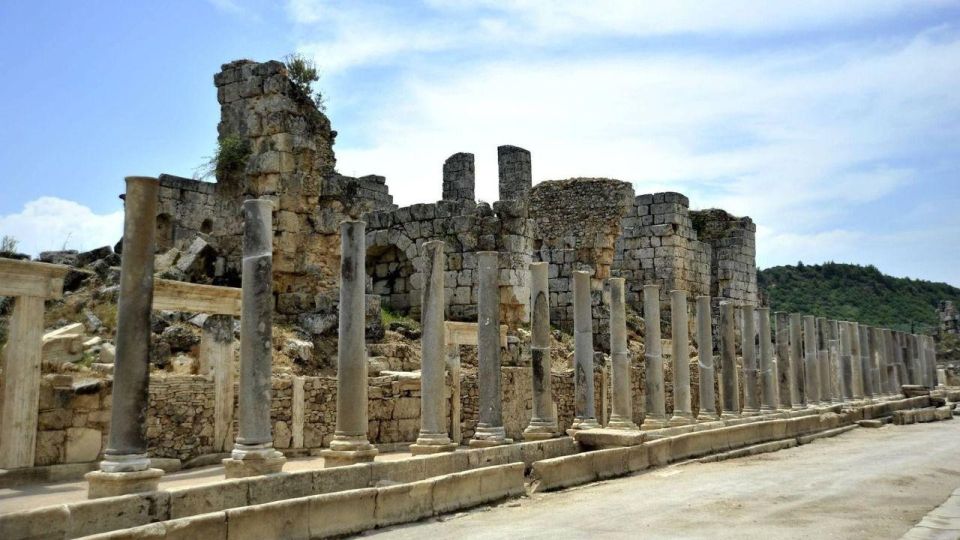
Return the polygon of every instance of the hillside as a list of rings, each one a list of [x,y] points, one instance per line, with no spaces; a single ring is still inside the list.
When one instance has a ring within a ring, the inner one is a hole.
[[[913,323],[918,331],[932,331],[938,324],[936,309],[939,300],[951,300],[960,303],[960,288],[945,284],[907,278],[897,278],[882,274],[876,267],[834,263],[819,265],[805,265],[801,263],[795,266],[778,266],[758,271],[758,286],[767,293],[771,310],[808,313],[843,320],[853,320],[873,325],[887,326],[907,331]]]

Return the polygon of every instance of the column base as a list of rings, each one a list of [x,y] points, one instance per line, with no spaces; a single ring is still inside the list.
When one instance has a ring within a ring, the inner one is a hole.
[[[618,415],[612,415],[608,422],[606,429],[619,430],[639,430],[638,426],[628,418]]]
[[[415,443],[410,445],[409,450],[413,455],[426,455],[454,451],[459,446],[450,440],[445,434],[440,435],[432,434],[421,434]]]
[[[668,427],[668,422],[666,418],[645,418],[640,427],[641,431],[646,431],[660,429]]]
[[[756,416],[760,414],[760,410],[759,409],[749,408],[744,408],[741,413],[741,417],[747,417]]]
[[[85,478],[88,483],[88,499],[157,491],[160,479],[165,472],[160,469],[149,468],[144,470],[125,472],[115,472],[93,471],[86,474]]]
[[[575,431],[593,429],[597,429],[602,427],[597,420],[593,417],[575,417],[573,422],[569,430]]]
[[[513,439],[508,438],[498,439],[479,439],[473,438],[468,441],[468,446],[471,448],[485,448],[504,445],[514,443]]]
[[[696,417],[695,421],[699,423],[716,421],[720,418],[716,411],[701,411]]]
[[[524,440],[544,440],[557,437],[560,435],[558,426],[555,421],[543,420],[531,420],[531,422],[524,431],[522,435]]]
[[[720,418],[725,420],[730,419],[737,419],[741,417],[742,416],[738,413],[728,412],[723,412],[720,417]]]
[[[677,426],[689,425],[695,423],[694,419],[691,413],[685,413],[687,414],[680,413],[682,414],[677,414],[670,418],[668,425],[672,427]]]

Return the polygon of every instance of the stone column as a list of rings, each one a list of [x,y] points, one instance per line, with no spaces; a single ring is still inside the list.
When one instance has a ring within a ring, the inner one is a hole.
[[[828,322],[826,318],[821,317],[816,319],[817,327],[817,364],[818,368],[820,401],[823,405],[827,406],[838,401],[834,398],[831,379],[830,368],[830,359],[828,346],[829,338]]]
[[[424,287],[422,292],[421,315],[422,341],[421,368],[421,426],[416,443],[410,446],[411,453],[415,455],[430,454],[453,450],[457,447],[448,436],[446,421],[446,400],[445,367],[446,346],[444,322],[445,301],[444,296],[445,246],[443,241],[434,240],[423,243],[424,269]]]
[[[643,287],[645,338],[645,417],[640,429],[647,430],[663,428],[667,425],[664,389],[662,347],[660,325],[660,286],[655,284],[648,284]]]
[[[885,342],[882,328],[874,327],[872,330],[872,344],[875,379],[876,387],[875,387],[877,396],[882,398],[887,396],[889,383],[887,379],[886,364]]]
[[[627,344],[626,329],[625,298],[625,280],[621,278],[610,278],[608,282],[610,286],[610,323],[611,345],[611,371],[613,395],[611,416],[607,427],[615,429],[639,429],[632,419],[632,397],[630,373],[630,355]],[[543,265],[543,286],[547,284],[546,263],[536,263]],[[544,326],[543,332],[546,340],[547,327]],[[544,306],[544,314],[549,312]]]
[[[214,436],[213,447],[218,453],[231,450],[234,412],[234,360],[235,354],[234,317],[226,315],[209,315],[203,323],[201,342],[201,356],[205,357],[214,379]]]
[[[776,327],[775,333],[780,409],[791,409],[796,385],[790,360],[790,335],[789,314],[784,312],[776,312],[774,316]]]
[[[741,344],[744,381],[744,404],[742,414],[748,416],[759,414],[760,408],[760,402],[758,392],[758,367],[756,345],[755,306],[751,305],[745,305],[741,308],[742,322]]]
[[[158,197],[158,180],[147,177],[127,177],[124,207],[124,226],[119,295],[117,313],[116,357],[113,376],[111,420],[108,442],[99,470],[87,474],[89,498],[94,498],[156,490],[163,470],[150,468],[145,435],[145,422],[148,404],[150,324],[154,285],[153,278],[155,243],[155,220]]]
[[[841,381],[842,396],[844,401],[849,401],[853,399],[851,360],[851,339],[850,324],[845,321],[839,321],[839,328],[840,362],[841,366]]]
[[[254,199],[243,202],[244,233],[241,283],[242,301],[240,351],[239,416],[239,429],[231,456],[223,461],[227,479],[281,472],[285,459],[283,455],[274,449],[270,414],[271,390],[273,290],[272,269],[272,202],[267,199]],[[341,349],[344,348],[344,336],[340,335]]]
[[[669,422],[670,425],[685,425],[694,422],[691,403],[689,363],[690,358],[689,349],[689,336],[686,292],[681,290],[672,290],[670,294],[671,298],[671,310],[673,377],[673,388],[674,408],[673,415]],[[624,337],[624,348],[627,342]]]
[[[842,365],[840,357],[840,342],[839,323],[835,320],[828,320],[829,334],[829,353],[831,365],[831,393],[835,396],[838,403],[843,401],[842,369]]]
[[[502,417],[500,326],[499,257],[499,253],[494,251],[482,251],[477,253],[478,275],[478,371],[479,403],[479,420],[473,437],[468,444],[472,447],[481,447],[501,445],[513,441],[506,438]]]
[[[450,426],[450,435],[452,442],[459,446],[462,442],[461,419],[461,368],[460,345],[455,343],[448,343],[446,351],[446,364],[451,380],[451,397]]]
[[[794,385],[791,387],[792,397],[791,395],[792,409],[802,409],[806,407],[808,403],[806,399],[804,369],[802,347],[802,316],[798,313],[791,313],[789,317],[790,331],[790,363],[793,374]]]
[[[722,418],[740,418],[740,405],[738,372],[736,363],[735,316],[734,305],[731,301],[720,302],[720,342],[721,364],[721,396],[723,412]]]
[[[529,151],[515,146],[506,145],[498,147],[499,189],[500,200],[526,200],[532,185],[532,178],[531,155]]]
[[[938,369],[936,361],[936,344],[932,336],[923,336],[926,341],[928,354],[927,362],[928,378],[929,387],[933,388],[938,386]]]
[[[714,357],[712,329],[711,300],[710,296],[698,296],[696,317],[699,377],[699,386],[700,406],[697,421],[711,421],[716,420],[718,416],[716,406]]]
[[[864,394],[862,381],[861,366],[860,332],[858,323],[850,321],[849,326],[851,345],[850,349],[851,355],[851,386],[854,400],[863,400]]]
[[[770,311],[768,307],[762,307],[757,309],[759,321],[759,346],[761,377],[761,412],[766,413],[775,412],[779,407],[777,367],[773,354],[773,349],[770,322]]]
[[[456,153],[448,158],[443,165],[443,175],[442,194],[443,200],[452,201],[474,201],[475,181],[475,172],[474,155],[470,153]]]
[[[817,349],[816,318],[811,315],[807,315],[803,317],[803,332],[804,358],[806,402],[808,406],[813,407],[820,403],[819,386],[820,382],[817,361]]]
[[[892,335],[894,350],[895,369],[897,373],[897,378],[898,384],[897,389],[897,393],[900,393],[902,385],[907,383],[907,379],[904,359],[903,342],[903,333],[895,330]]]
[[[555,437],[559,434],[559,430],[552,397],[551,378],[550,321],[548,275],[549,264],[545,262],[532,262],[530,266],[531,288],[531,364],[532,368],[533,404],[532,418],[523,435],[525,440],[537,440]],[[612,348],[612,359],[614,366],[614,416],[611,420],[611,427],[618,422],[630,422],[629,354],[625,358],[622,376],[617,370],[616,348]],[[625,389],[627,407],[625,416],[617,407],[621,382]],[[617,345],[615,331],[614,311],[616,307],[615,301],[611,307],[611,331],[613,346]],[[625,323],[624,319],[623,336],[623,347],[626,351]],[[620,282],[621,310],[623,281],[621,278]],[[625,384],[621,379],[626,376]]]
[[[861,357],[860,356],[861,370],[861,380],[865,398],[870,399],[874,398],[874,388],[872,378],[872,371],[871,360],[872,354],[870,340],[871,342],[872,328],[865,325],[860,325],[860,336],[859,334]]]
[[[888,361],[887,367],[888,373],[888,379],[890,383],[890,390],[891,396],[899,396],[901,392],[902,381],[898,367],[898,347],[896,341],[896,333],[889,329],[885,329],[888,353],[887,357]]]

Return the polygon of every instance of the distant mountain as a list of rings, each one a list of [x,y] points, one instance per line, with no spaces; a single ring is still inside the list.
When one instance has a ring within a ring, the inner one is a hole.
[[[960,289],[947,284],[907,278],[897,278],[883,274],[875,266],[832,263],[818,265],[777,266],[758,271],[758,285],[767,295],[772,311],[798,312],[842,320],[855,321],[909,331],[913,326],[917,332],[931,332],[938,326],[937,305],[942,300],[953,300],[960,305]]]

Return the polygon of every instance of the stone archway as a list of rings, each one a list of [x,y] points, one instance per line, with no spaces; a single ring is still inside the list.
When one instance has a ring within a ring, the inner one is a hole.
[[[366,263],[367,274],[373,283],[370,292],[381,296],[381,306],[395,313],[404,315],[409,314],[412,306],[411,301],[412,284],[410,279],[414,272],[413,265],[403,250],[392,244],[386,245],[375,245],[367,248]]]

